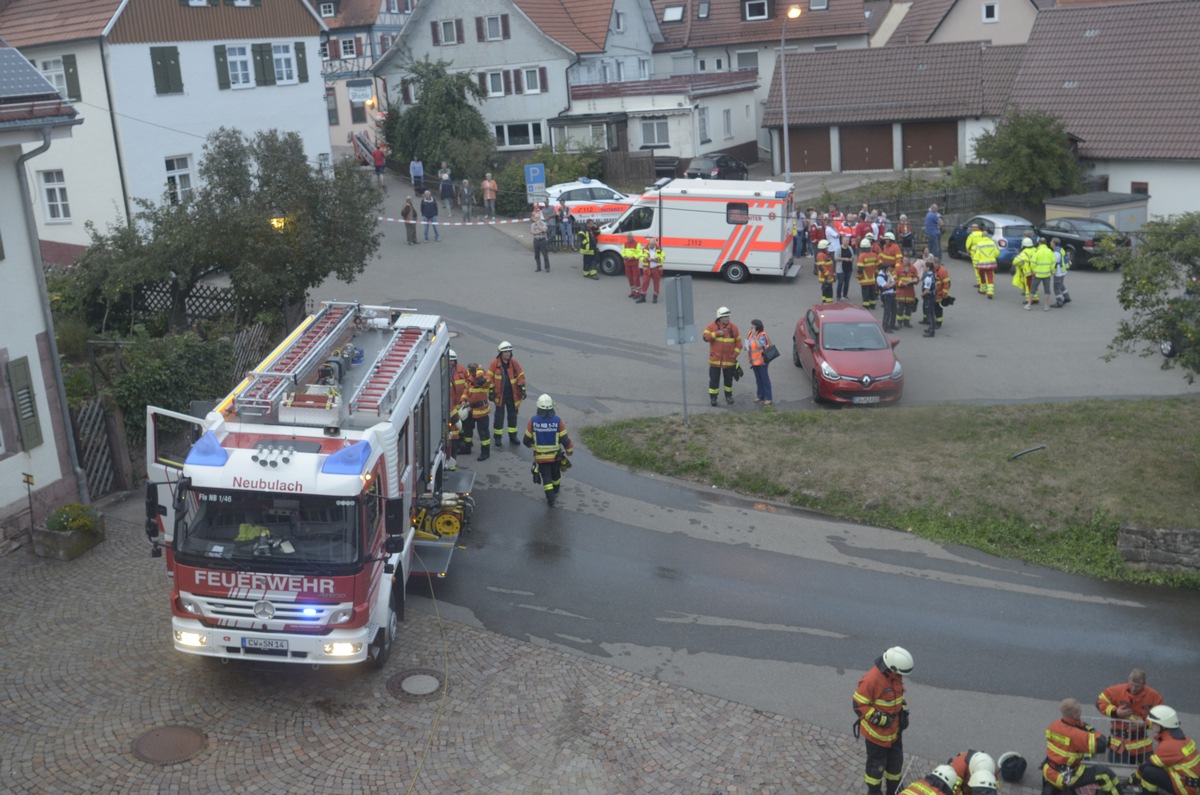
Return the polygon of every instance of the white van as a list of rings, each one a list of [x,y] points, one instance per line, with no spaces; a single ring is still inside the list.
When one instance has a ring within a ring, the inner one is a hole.
[[[802,269],[792,256],[793,183],[692,179],[664,179],[647,189],[623,215],[599,230],[600,270],[609,276],[623,273],[622,251],[627,233],[643,244],[648,237],[658,237],[665,254],[664,269],[670,271],[708,272],[721,275],[731,283],[741,283],[753,275],[795,277]]]

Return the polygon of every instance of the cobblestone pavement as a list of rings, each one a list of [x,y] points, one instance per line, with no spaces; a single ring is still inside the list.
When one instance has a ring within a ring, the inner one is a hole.
[[[168,586],[162,559],[151,559],[141,528],[139,496],[107,505],[108,540],[70,563],[41,560],[20,550],[0,558],[5,627],[1,641],[0,736],[4,736],[0,791],[21,793],[308,792],[433,793],[694,793],[703,794],[861,793],[862,748],[851,737],[557,652],[409,609],[389,665],[383,671],[215,662],[176,653],[169,642]],[[152,729],[180,725],[204,732],[205,746],[187,762],[163,766],[142,761],[131,751],[135,740]],[[446,684],[426,700],[397,697],[399,680],[417,670],[430,672]],[[933,763],[915,759],[913,770],[927,771]],[[1007,786],[1005,793],[1033,792]]]

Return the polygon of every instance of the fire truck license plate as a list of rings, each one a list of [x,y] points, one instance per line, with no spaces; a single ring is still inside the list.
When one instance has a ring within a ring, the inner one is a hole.
[[[288,651],[288,640],[278,639],[243,638],[242,641],[243,648],[250,649],[280,650],[284,651]]]

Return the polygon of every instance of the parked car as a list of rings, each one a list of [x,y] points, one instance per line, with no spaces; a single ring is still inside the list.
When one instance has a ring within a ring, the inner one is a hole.
[[[1106,222],[1088,217],[1064,217],[1047,220],[1039,229],[1040,234],[1048,240],[1053,237],[1059,238],[1064,249],[1068,250],[1073,266],[1087,266],[1096,253],[1099,241],[1106,237],[1112,237],[1118,246],[1127,247],[1132,245],[1131,239]]]
[[[686,178],[696,178],[734,180],[748,180],[748,167],[744,162],[725,153],[708,153],[692,159],[685,173]]]
[[[556,209],[561,202],[565,202],[576,221],[583,222],[593,219],[600,225],[617,219],[634,203],[634,199],[611,188],[598,180],[582,177],[576,181],[552,185],[545,190],[550,210]]]
[[[1027,237],[1036,238],[1038,232],[1032,222],[1019,216],[1003,214],[981,214],[973,217],[952,231],[946,249],[949,256],[959,259],[970,259],[965,250],[965,242],[974,224],[978,223],[996,243],[1000,250],[997,266],[999,270],[1011,270],[1013,260],[1021,250],[1022,240]]]
[[[879,322],[871,312],[859,306],[844,302],[813,305],[797,323],[793,337],[793,363],[805,369],[811,380],[813,401],[856,405],[890,403],[900,400],[903,389],[903,370],[893,351],[899,340],[886,337]]]

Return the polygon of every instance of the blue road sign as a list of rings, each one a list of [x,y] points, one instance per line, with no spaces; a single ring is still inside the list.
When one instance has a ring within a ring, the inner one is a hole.
[[[525,180],[528,186],[540,183],[544,185],[545,181],[545,169],[544,164],[527,164],[525,167]]]

